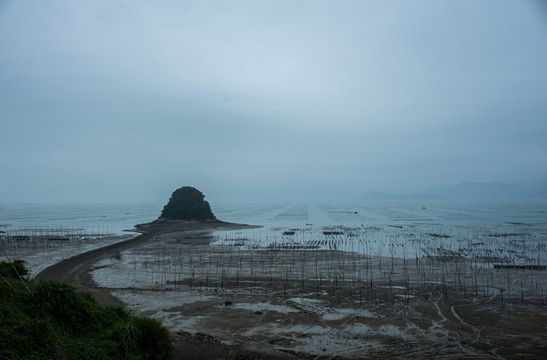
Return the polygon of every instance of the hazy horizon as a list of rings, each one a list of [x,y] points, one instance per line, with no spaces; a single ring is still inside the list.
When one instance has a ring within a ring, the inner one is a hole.
[[[192,1],[152,3],[144,1],[0,1],[0,202],[166,202],[173,190],[184,185],[196,186],[211,201],[239,200],[330,199],[350,200],[368,191],[408,194],[438,184],[454,185],[466,181],[485,183],[493,181],[533,183],[547,181],[547,8],[539,1],[374,1],[262,1]]]

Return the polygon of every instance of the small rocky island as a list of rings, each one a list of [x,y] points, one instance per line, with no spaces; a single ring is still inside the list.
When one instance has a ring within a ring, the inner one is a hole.
[[[205,201],[205,197],[203,193],[195,188],[190,186],[183,186],[173,192],[168,202],[163,209],[160,218],[157,220],[160,222],[164,221],[183,220],[216,220],[216,218],[212,212],[209,203]]]

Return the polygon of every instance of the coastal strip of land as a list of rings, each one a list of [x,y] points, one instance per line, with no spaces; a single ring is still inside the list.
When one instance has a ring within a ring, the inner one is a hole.
[[[135,231],[140,233],[140,235],[128,240],[123,241],[88,251],[82,253],[63,260],[40,271],[35,277],[38,280],[53,280],[66,281],[74,285],[80,290],[91,293],[100,304],[121,304],[120,300],[111,295],[110,291],[105,289],[96,287],[88,272],[89,268],[94,264],[102,259],[116,255],[116,254],[155,239],[162,234],[180,232],[209,232],[225,230],[231,230],[255,228],[260,227],[253,225],[229,223],[216,220],[217,221],[189,221],[155,222],[144,224],[136,225]]]
[[[411,358],[434,359],[439,357],[488,359],[505,358],[541,358],[545,352],[545,299],[531,295],[546,287],[543,272],[534,268],[493,268],[486,272],[487,263],[455,256],[423,256],[410,261],[406,258],[388,257],[336,250],[324,250],[313,247],[280,245],[263,247],[245,246],[245,236],[231,235],[211,246],[216,240],[214,231],[249,229],[254,226],[208,221],[204,222],[156,222],[137,226],[140,236],[66,259],[40,272],[37,278],[65,280],[90,293],[102,304],[123,303],[138,314],[156,318],[171,330],[176,350],[175,359],[221,358],[226,359],[256,358],[267,359],[313,358],[322,359],[352,359]],[[512,280],[513,291],[506,290],[504,279]],[[170,276],[166,276],[162,269],[170,269]],[[452,281],[446,274],[455,273]],[[328,230],[330,236],[341,236]]]
[[[93,280],[89,270],[94,264],[103,259],[153,240],[162,234],[173,233],[187,233],[191,232],[200,233],[202,238],[205,233],[216,231],[258,228],[259,226],[229,223],[220,221],[205,221],[201,222],[184,222],[150,223],[136,226],[136,231],[140,232],[140,235],[131,239],[88,251],[68,258],[48,267],[37,274],[35,278],[39,280],[55,280],[66,281],[74,285],[78,290],[90,293],[100,305],[124,305],[124,303],[112,294],[110,290],[97,286]],[[269,360],[279,360],[292,357],[287,354],[274,355],[255,350],[250,350],[240,345],[230,345],[222,343],[211,336],[202,333],[194,334],[186,332],[172,332],[175,349],[174,359],[193,359],[216,358],[234,359],[249,358],[259,358]]]

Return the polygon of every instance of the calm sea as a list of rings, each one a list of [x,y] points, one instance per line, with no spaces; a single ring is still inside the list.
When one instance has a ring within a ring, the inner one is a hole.
[[[362,226],[393,224],[407,225],[428,224],[439,226],[478,225],[504,226],[519,225],[536,225],[543,229],[547,222],[547,202],[448,202],[436,201],[428,202],[406,201],[371,201],[347,204],[211,204],[213,211],[218,219],[225,221],[261,225],[268,227],[288,227],[312,225],[317,226],[342,225],[355,225]],[[149,222],[159,218],[163,204],[110,204],[0,204],[0,231],[19,229],[48,228],[77,228],[87,232],[118,234],[139,224]]]
[[[145,223],[157,219],[163,206],[155,204],[0,204],[0,231],[22,231],[36,229],[77,229],[85,233],[119,234],[128,229],[132,229],[136,224]]]

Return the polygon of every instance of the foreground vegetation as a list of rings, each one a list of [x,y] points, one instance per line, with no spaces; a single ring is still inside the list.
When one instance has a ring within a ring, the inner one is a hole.
[[[28,272],[21,260],[16,260],[12,263],[0,262],[0,359],[151,359],[171,359],[173,355],[172,341],[168,330],[157,321],[153,319],[135,316],[121,306],[98,306],[91,295],[77,291],[73,286],[67,283],[51,281],[35,281],[24,277]]]

